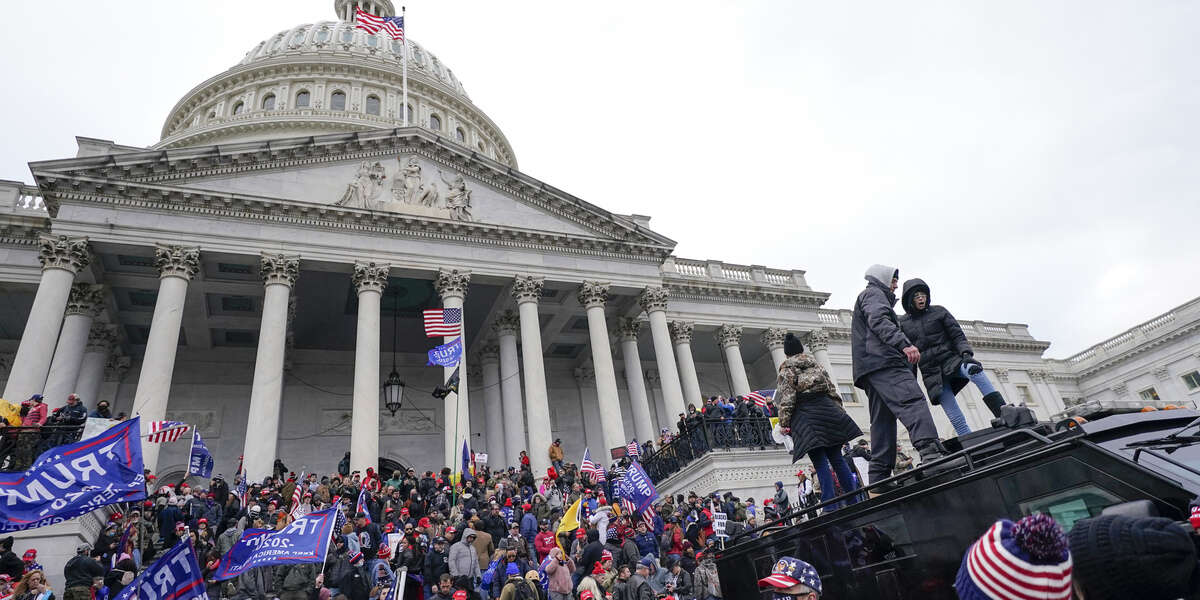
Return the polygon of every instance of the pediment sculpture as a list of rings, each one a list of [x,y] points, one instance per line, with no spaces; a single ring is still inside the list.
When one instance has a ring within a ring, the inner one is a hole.
[[[352,180],[341,197],[334,205],[355,208],[417,214],[447,218],[460,221],[472,221],[471,191],[467,187],[465,180],[461,174],[448,175],[439,169],[436,174],[446,188],[444,196],[435,181],[424,176],[421,165],[416,155],[411,155],[407,158],[397,157],[398,169],[391,176],[390,188],[384,182],[390,177],[382,163],[366,161],[361,162]],[[384,192],[389,188],[390,194]]]

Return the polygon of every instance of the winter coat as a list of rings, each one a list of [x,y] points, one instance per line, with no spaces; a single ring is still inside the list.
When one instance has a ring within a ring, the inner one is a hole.
[[[837,447],[862,435],[861,429],[847,414],[836,397],[836,388],[829,376],[812,356],[802,353],[787,358],[781,366],[777,382],[776,396],[779,402],[780,424],[790,428],[793,445],[792,456],[794,463],[815,448]]]
[[[500,595],[500,600],[517,600],[521,598],[539,598],[538,587],[535,583],[527,580],[522,575],[516,575],[510,577],[506,582]],[[518,591],[518,587],[524,587],[528,590],[523,594]]]
[[[562,461],[564,457],[564,452],[561,446],[553,444],[549,447],[548,454],[549,458],[551,462]]]
[[[892,275],[898,271],[890,267],[875,265],[868,270],[866,277],[868,284],[856,299],[852,317],[851,342],[854,381],[856,386],[865,389],[863,381],[864,377],[879,370],[897,367],[907,369],[909,365],[902,350],[912,344],[899,327],[897,317],[893,309],[897,299],[889,289]]]
[[[553,548],[557,547],[555,535],[554,531],[541,531],[535,537],[534,543],[537,555],[539,561],[545,559]]]
[[[774,504],[780,515],[784,514],[790,510],[790,500],[785,488],[778,488],[774,496]]]
[[[949,382],[954,393],[958,392],[970,381],[958,372],[965,356],[973,356],[973,350],[958,322],[948,310],[941,306],[929,304],[929,287],[920,279],[912,279],[904,282],[901,304],[906,313],[898,319],[903,332],[921,353],[919,367],[929,398],[934,405],[939,404],[943,384]],[[917,310],[911,300],[918,291],[924,292],[927,298],[925,310]]]
[[[234,598],[241,600],[266,600],[275,596],[271,588],[272,582],[272,567],[259,567],[248,570],[238,577],[237,592]]]
[[[634,574],[628,580],[626,592],[626,597],[632,600],[654,600],[655,594],[648,580],[640,575]]]
[[[43,402],[36,403],[30,402],[29,405],[30,407],[28,412],[22,420],[21,425],[26,427],[33,426],[41,426],[45,424],[48,416],[48,406]]]
[[[575,562],[568,556],[564,565],[560,565],[558,559],[551,559],[548,563],[545,569],[546,574],[549,579],[548,584],[549,591],[559,593],[570,593],[572,590],[572,575],[575,571]]]
[[[672,574],[668,572],[667,577],[669,582],[674,577],[674,594],[679,598],[690,598],[694,596],[693,587],[693,576],[685,570],[681,568],[678,574]]]
[[[527,544],[533,543],[538,532],[538,520],[532,512],[527,512],[522,517],[520,523],[520,531]]]
[[[659,552],[657,541],[653,533],[648,531],[645,533],[640,533],[634,536],[634,541],[638,549],[639,554],[642,556],[649,554],[657,557]]]
[[[278,565],[274,569],[274,588],[276,593],[303,591],[307,592],[313,586],[317,573],[318,566],[314,563]]]
[[[480,563],[474,546],[467,541],[468,536],[475,534],[474,530],[467,528],[463,533],[462,539],[450,547],[448,558],[450,574],[454,577],[462,576],[479,577],[480,573]]]

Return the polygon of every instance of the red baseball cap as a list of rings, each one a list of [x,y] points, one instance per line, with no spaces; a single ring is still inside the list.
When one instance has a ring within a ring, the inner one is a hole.
[[[453,600],[468,600],[469,596],[468,592],[464,590],[456,590],[453,596]]]
[[[23,554],[23,559],[27,559],[31,560],[36,559],[37,554],[36,550],[31,548],[26,550]]]

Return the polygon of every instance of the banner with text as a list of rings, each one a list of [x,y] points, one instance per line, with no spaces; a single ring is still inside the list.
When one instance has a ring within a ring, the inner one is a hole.
[[[617,486],[617,496],[625,498],[634,504],[638,512],[645,511],[659,497],[650,477],[637,462],[632,462]]]
[[[0,474],[0,532],[16,531],[56,524],[82,515],[109,504],[145,499],[142,450],[140,438],[140,418],[135,418],[110,428],[98,436],[70,444],[54,447],[41,454],[26,471]],[[18,439],[17,445],[27,441]]]
[[[233,578],[252,568],[270,565],[312,563],[323,562],[328,551],[337,507],[303,515],[279,531],[264,529],[247,529],[239,540],[222,558],[213,576],[217,581]]]
[[[186,537],[173,548],[161,556],[154,564],[139,575],[116,596],[113,600],[208,600],[202,572],[189,538]]]
[[[460,336],[451,342],[438,346],[428,351],[428,366],[454,367],[458,365],[462,352],[462,340]]]

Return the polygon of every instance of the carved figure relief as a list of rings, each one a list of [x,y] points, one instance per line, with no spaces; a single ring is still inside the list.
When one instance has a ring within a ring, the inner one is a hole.
[[[372,209],[373,202],[379,195],[382,189],[383,181],[386,177],[385,169],[379,161],[373,164],[363,161],[360,165],[353,180],[348,186],[342,197],[333,205],[354,208]]]
[[[392,176],[389,196],[380,197],[384,182],[388,178],[387,169],[379,162],[370,165],[367,161],[362,162],[341,198],[334,206],[419,214],[461,221],[473,221],[471,199],[472,193],[462,175],[446,173],[438,169],[438,176],[448,190],[443,198],[436,181],[423,177],[422,167],[416,154],[405,157],[397,157],[398,170]]]

